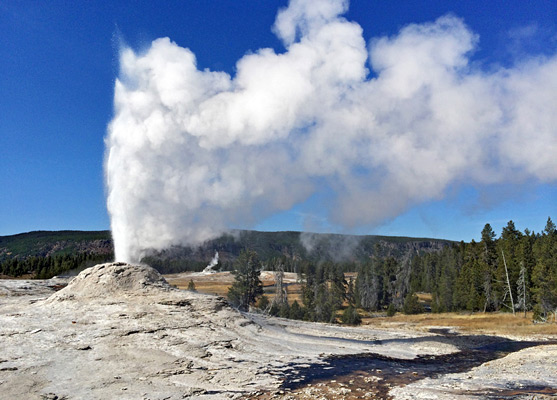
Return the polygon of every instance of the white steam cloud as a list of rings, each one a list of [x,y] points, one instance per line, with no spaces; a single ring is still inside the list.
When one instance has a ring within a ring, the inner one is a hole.
[[[381,223],[418,203],[443,197],[448,187],[464,182],[481,185],[525,181],[554,182],[557,176],[557,57],[532,57],[511,68],[493,68],[488,72],[475,67],[468,58],[480,39],[458,17],[444,16],[432,23],[405,26],[396,36],[373,39],[367,46],[360,26],[341,17],[349,2],[332,0],[294,0],[277,15],[274,31],[286,46],[283,54],[264,48],[237,61],[236,75],[197,69],[194,53],[165,38],[155,40],[146,52],[139,54],[128,48],[121,50],[121,72],[115,86],[115,116],[108,129],[106,163],[108,201],[117,261],[138,262],[146,248],[160,249],[178,243],[194,244],[207,240],[240,223],[246,225],[278,211],[286,210],[322,189],[336,193],[330,204],[330,220],[345,227]]]
[[[217,250],[215,253],[215,254],[208,265],[205,268],[202,272],[205,274],[215,273],[214,268],[214,267],[218,265],[219,259],[219,255]]]

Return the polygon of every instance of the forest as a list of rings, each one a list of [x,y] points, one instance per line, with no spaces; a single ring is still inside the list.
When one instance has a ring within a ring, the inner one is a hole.
[[[21,259],[19,258],[11,258],[0,263],[0,274],[11,277],[19,277],[24,276],[31,277],[35,279],[48,279],[54,276],[63,274],[69,271],[77,272],[100,263],[112,261],[114,257],[112,253],[107,254],[81,253],[71,254],[63,254],[51,256],[33,256]]]
[[[285,270],[298,272],[302,288],[302,304],[289,304],[285,300],[274,301],[270,306],[264,298],[260,307],[268,310],[271,314],[313,321],[337,322],[340,315],[341,321],[359,322],[358,309],[368,312],[385,311],[389,314],[399,311],[409,314],[428,311],[435,312],[464,311],[506,311],[515,313],[533,311],[534,320],[543,321],[557,317],[557,234],[555,225],[549,217],[542,233],[533,233],[527,229],[523,232],[517,230],[513,221],[509,221],[498,238],[490,225],[486,224],[481,233],[481,242],[462,242],[447,246],[437,252],[425,252],[400,258],[388,257],[384,258],[372,257],[366,262],[355,264],[316,263],[304,262],[298,265],[287,259],[275,260],[265,268],[279,270],[279,275]],[[431,303],[427,306],[419,302],[416,293],[428,293],[432,295]],[[344,272],[354,272],[356,277],[347,279]]]
[[[394,284],[403,296],[408,293],[421,292],[433,293],[432,311],[437,312],[462,310],[477,311],[494,311],[525,312],[533,309],[535,319],[544,320],[557,312],[557,234],[555,225],[549,217],[542,233],[534,233],[526,229],[523,233],[517,230],[513,221],[509,221],[498,238],[490,225],[486,224],[481,233],[481,242],[460,243],[435,254],[425,254],[414,258],[406,264],[399,265],[394,277],[389,275],[387,285]],[[373,265],[368,268],[362,269],[360,277],[360,295],[369,295],[368,287],[374,285]],[[365,306],[375,307],[373,295],[370,303],[364,302]],[[399,278],[404,282],[397,285]],[[394,293],[399,305],[400,300]]]

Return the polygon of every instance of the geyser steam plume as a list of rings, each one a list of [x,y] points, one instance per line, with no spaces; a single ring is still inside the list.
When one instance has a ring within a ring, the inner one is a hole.
[[[202,272],[207,274],[214,273],[214,267],[218,265],[219,259],[219,255],[218,251],[216,251],[214,256],[209,263]]]
[[[468,55],[476,48],[479,38],[456,16],[444,16],[431,23],[405,26],[396,36],[376,38],[367,47],[360,26],[343,18],[349,2],[340,0],[294,0],[278,14],[273,30],[286,46],[283,54],[264,48],[237,61],[235,76],[197,68],[194,54],[167,38],[157,39],[144,54],[123,47],[120,58],[121,73],[115,85],[115,116],[108,129],[106,163],[108,202],[117,261],[138,262],[146,248],[160,249],[176,243],[200,243],[238,224],[246,225],[278,211],[285,210],[317,193],[333,193],[329,203],[331,221],[346,227],[379,223],[395,216],[417,203],[443,197],[448,188],[463,183],[478,185],[524,181],[551,182],[557,179],[557,55],[531,57],[510,68],[489,67],[489,73],[472,65]]]

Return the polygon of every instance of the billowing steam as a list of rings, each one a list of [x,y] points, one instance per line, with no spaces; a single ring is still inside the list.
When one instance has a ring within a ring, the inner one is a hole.
[[[242,227],[278,211],[289,209],[316,193],[334,193],[329,205],[331,222],[347,227],[381,223],[418,203],[443,197],[449,186],[465,183],[480,185],[523,181],[550,182],[557,180],[557,57],[532,57],[511,68],[478,68],[469,61],[469,54],[476,48],[479,38],[457,17],[447,15],[427,24],[405,26],[396,36],[372,39],[367,47],[360,26],[343,18],[349,2],[340,0],[292,0],[287,8],[279,12],[273,29],[285,46],[285,53],[262,49],[237,61],[236,75],[197,69],[194,53],[165,38],[155,40],[146,52],[139,54],[128,48],[121,49],[121,72],[115,86],[115,116],[108,129],[106,164],[108,199],[117,261],[137,262],[146,248],[160,249],[178,243],[197,244],[241,223]]]
[[[216,251],[214,256],[209,263],[202,272],[206,274],[214,273],[215,272],[214,267],[216,267],[218,265],[219,259],[219,255],[218,251]]]

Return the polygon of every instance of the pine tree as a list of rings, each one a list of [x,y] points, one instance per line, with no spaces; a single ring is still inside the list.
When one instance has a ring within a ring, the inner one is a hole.
[[[297,300],[296,301],[295,299],[290,308],[290,314],[289,318],[300,320],[298,319],[303,319],[304,313],[304,311],[300,306]]]
[[[255,251],[247,250],[243,250],[234,264],[235,268],[233,272],[235,279],[228,292],[228,298],[233,305],[238,307],[241,311],[247,311],[250,305],[255,303],[257,297],[263,294],[263,287],[260,278],[261,264]]]
[[[325,322],[334,322],[334,315],[330,297],[330,294],[326,282],[321,282],[323,283],[318,284],[315,290],[314,320],[314,321]]]
[[[554,224],[549,217],[547,223],[542,235],[536,244],[537,262],[532,273],[532,293],[536,304],[534,308],[535,318],[545,320],[549,318],[550,313],[554,313],[554,319],[557,319],[557,232]]]
[[[483,311],[485,312],[491,309],[494,305],[493,281],[494,281],[497,268],[497,263],[496,244],[494,240],[496,235],[489,223],[484,226],[481,234],[482,238],[481,244],[483,245],[483,252],[481,261],[482,271],[482,291],[484,300]]]
[[[333,264],[329,264],[329,269],[328,278],[329,276],[330,298],[332,312],[335,313],[336,311],[341,309],[346,298],[346,287],[347,283],[345,279],[342,271],[338,267]]]
[[[555,235],[557,233],[557,229],[555,224],[553,222],[549,216],[544,229],[544,234],[551,236]]]
[[[361,317],[357,310],[357,309],[350,305],[350,306],[346,308],[343,312],[341,319],[342,323],[344,324],[353,325],[357,325],[361,324]]]
[[[304,319],[310,321],[314,320],[315,308],[315,292],[316,280],[315,265],[311,263],[303,263],[300,267],[298,275],[298,279],[301,283],[302,301],[304,308]]]
[[[405,298],[403,308],[403,312],[406,314],[416,314],[423,313],[424,311],[424,307],[419,302],[417,295],[413,293],[409,293]]]
[[[520,268],[519,266],[520,262],[519,257],[520,243],[522,235],[516,228],[512,219],[502,230],[501,237],[498,242],[498,252],[499,260],[494,287],[496,308],[506,307],[514,311],[514,307],[511,303],[512,299],[516,298],[516,288],[510,282],[517,282]]]
[[[271,304],[267,296],[263,295],[259,298],[259,299],[257,303],[257,308],[265,312],[267,312],[270,305]]]

